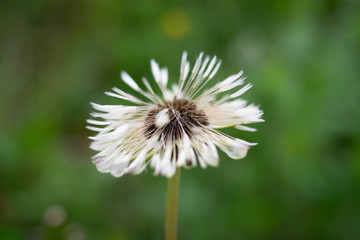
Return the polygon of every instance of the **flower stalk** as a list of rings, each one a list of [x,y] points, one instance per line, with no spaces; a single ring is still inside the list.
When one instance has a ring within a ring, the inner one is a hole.
[[[165,240],[176,240],[177,238],[177,233],[178,211],[178,200],[179,196],[180,174],[180,169],[181,168],[177,167],[176,172],[173,177],[169,178],[168,182],[167,193],[166,213],[165,228]]]

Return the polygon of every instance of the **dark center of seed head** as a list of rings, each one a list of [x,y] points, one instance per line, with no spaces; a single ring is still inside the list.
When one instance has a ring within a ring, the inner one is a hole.
[[[174,140],[181,138],[184,132],[190,137],[194,134],[192,130],[195,127],[207,126],[209,123],[206,115],[203,110],[198,110],[195,103],[187,99],[180,99],[174,98],[173,101],[168,101],[163,105],[158,105],[156,109],[150,111],[147,116],[145,120],[145,129],[144,134],[149,138],[156,134],[160,139],[161,135],[166,141],[169,137]],[[157,123],[158,114],[163,110],[165,110],[167,115],[166,118],[166,122],[163,126],[159,126]]]

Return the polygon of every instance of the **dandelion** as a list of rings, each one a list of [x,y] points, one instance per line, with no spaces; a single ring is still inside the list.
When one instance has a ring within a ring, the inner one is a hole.
[[[151,69],[156,82],[162,93],[162,97],[157,95],[147,79],[142,79],[147,91],[143,90],[126,72],[121,72],[121,79],[133,89],[145,97],[148,102],[127,93],[115,87],[112,92],[106,92],[107,95],[132,102],[137,106],[109,105],[102,105],[91,103],[94,109],[100,112],[90,114],[95,118],[101,118],[102,120],[89,119],[88,123],[98,127],[87,126],[99,134],[89,138],[93,140],[91,149],[100,152],[92,158],[99,172],[110,173],[117,178],[127,173],[138,174],[144,170],[148,164],[155,169],[155,175],[163,175],[169,178],[174,175],[177,167],[193,167],[198,164],[203,168],[210,166],[218,166],[219,158],[216,146],[233,159],[240,159],[246,156],[249,146],[256,145],[227,135],[215,129],[233,126],[237,129],[248,131],[257,130],[243,125],[262,121],[262,113],[256,105],[247,105],[247,101],[237,98],[253,86],[249,83],[233,93],[217,99],[218,94],[230,91],[244,84],[243,71],[229,77],[206,90],[201,92],[205,85],[214,77],[220,66],[221,61],[217,61],[216,56],[211,59],[207,56],[202,62],[203,54],[199,56],[190,74],[190,65],[186,58],[188,53],[184,52],[182,57],[179,81],[178,85],[173,85],[171,89],[167,89],[168,81],[168,68],[162,68],[152,59],[151,64]]]
[[[251,88],[251,84],[244,84],[243,70],[210,87],[206,87],[219,69],[221,62],[215,57],[205,56],[201,53],[191,71],[186,52],[182,56],[179,81],[168,89],[168,68],[161,68],[155,61],[151,59],[151,70],[157,85],[157,90],[162,92],[158,95],[147,79],[143,78],[142,81],[147,90],[143,90],[126,72],[121,72],[121,78],[125,83],[142,96],[141,98],[134,96],[115,87],[112,92],[105,92],[110,96],[131,102],[133,106],[113,105],[102,105],[91,103],[96,112],[91,114],[93,118],[97,118],[102,120],[89,119],[88,123],[95,126],[88,126],[89,129],[98,132],[92,139],[91,148],[98,152],[92,159],[99,172],[110,173],[117,178],[125,174],[138,174],[145,170],[148,164],[154,168],[154,175],[162,175],[170,178],[168,192],[168,213],[172,209],[176,212],[169,215],[177,214],[177,197],[171,201],[177,193],[172,190],[178,188],[178,172],[181,167],[189,168],[199,165],[203,168],[210,166],[216,167],[219,163],[217,148],[223,151],[232,159],[240,159],[245,157],[249,148],[255,144],[225,134],[215,129],[230,127],[246,131],[257,131],[244,124],[262,122],[262,111],[256,106],[252,104],[248,105],[246,101],[238,97]],[[167,223],[172,226],[176,223]]]

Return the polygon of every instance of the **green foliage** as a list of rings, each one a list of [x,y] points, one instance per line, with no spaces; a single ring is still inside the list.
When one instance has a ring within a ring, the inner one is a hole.
[[[151,77],[149,59],[154,58],[163,66],[168,66],[172,83],[177,81],[182,50],[188,50],[193,64],[199,52],[217,55],[224,61],[215,80],[219,80],[242,69],[254,87],[243,97],[262,106],[266,123],[254,125],[259,132],[249,133],[227,129],[234,135],[259,144],[251,149],[247,157],[240,161],[234,161],[221,154],[220,168],[183,170],[181,175],[179,239],[360,239],[360,110],[359,52],[360,40],[360,19],[359,2],[350,0],[314,1],[234,1],[130,1],[34,1],[8,0],[0,2],[0,106],[2,110],[0,117],[0,239],[162,239],[165,208],[166,178],[152,176],[152,169],[139,176],[127,176],[117,179],[107,174],[98,173],[90,160],[92,153],[88,148],[90,131],[85,130],[85,121],[91,111],[90,101],[108,105],[117,101],[102,94],[114,86],[130,91],[119,79],[119,70],[125,70],[138,81],[142,76]],[[51,206],[61,206],[66,215],[59,226],[52,226],[50,219],[61,217],[57,211],[50,213]]]

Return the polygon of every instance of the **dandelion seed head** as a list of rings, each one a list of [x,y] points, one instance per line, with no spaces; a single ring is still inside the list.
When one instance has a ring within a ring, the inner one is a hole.
[[[139,174],[149,165],[155,169],[154,174],[172,177],[178,167],[194,167],[198,164],[203,168],[210,166],[219,166],[218,148],[225,152],[230,158],[239,159],[245,157],[249,148],[255,144],[229,136],[217,130],[217,128],[234,127],[235,130],[252,131],[257,130],[243,125],[246,124],[262,122],[262,112],[259,107],[252,104],[248,105],[246,101],[238,98],[253,86],[249,84],[239,88],[244,82],[243,72],[232,75],[210,87],[206,87],[208,82],[214,77],[220,66],[221,61],[214,57],[205,56],[204,62],[202,52],[196,61],[194,67],[190,72],[190,64],[187,60],[187,53],[184,52],[181,61],[179,81],[177,85],[173,84],[171,89],[167,88],[168,80],[168,68],[160,68],[159,64],[151,59],[151,69],[156,83],[162,94],[157,95],[147,79],[142,79],[147,91],[143,90],[125,71],[120,74],[124,82],[134,90],[141,94],[142,98],[136,97],[117,88],[113,88],[113,92],[106,92],[107,95],[134,103],[138,106],[108,105],[103,105],[92,103],[92,105],[97,112],[91,114],[93,118],[100,118],[100,120],[88,119],[88,123],[96,126],[88,126],[88,129],[98,132],[95,136],[90,137],[93,141],[90,147],[98,152],[93,158],[93,162],[100,172],[109,173],[117,177],[127,174]],[[226,92],[225,96],[221,98],[217,94]]]

